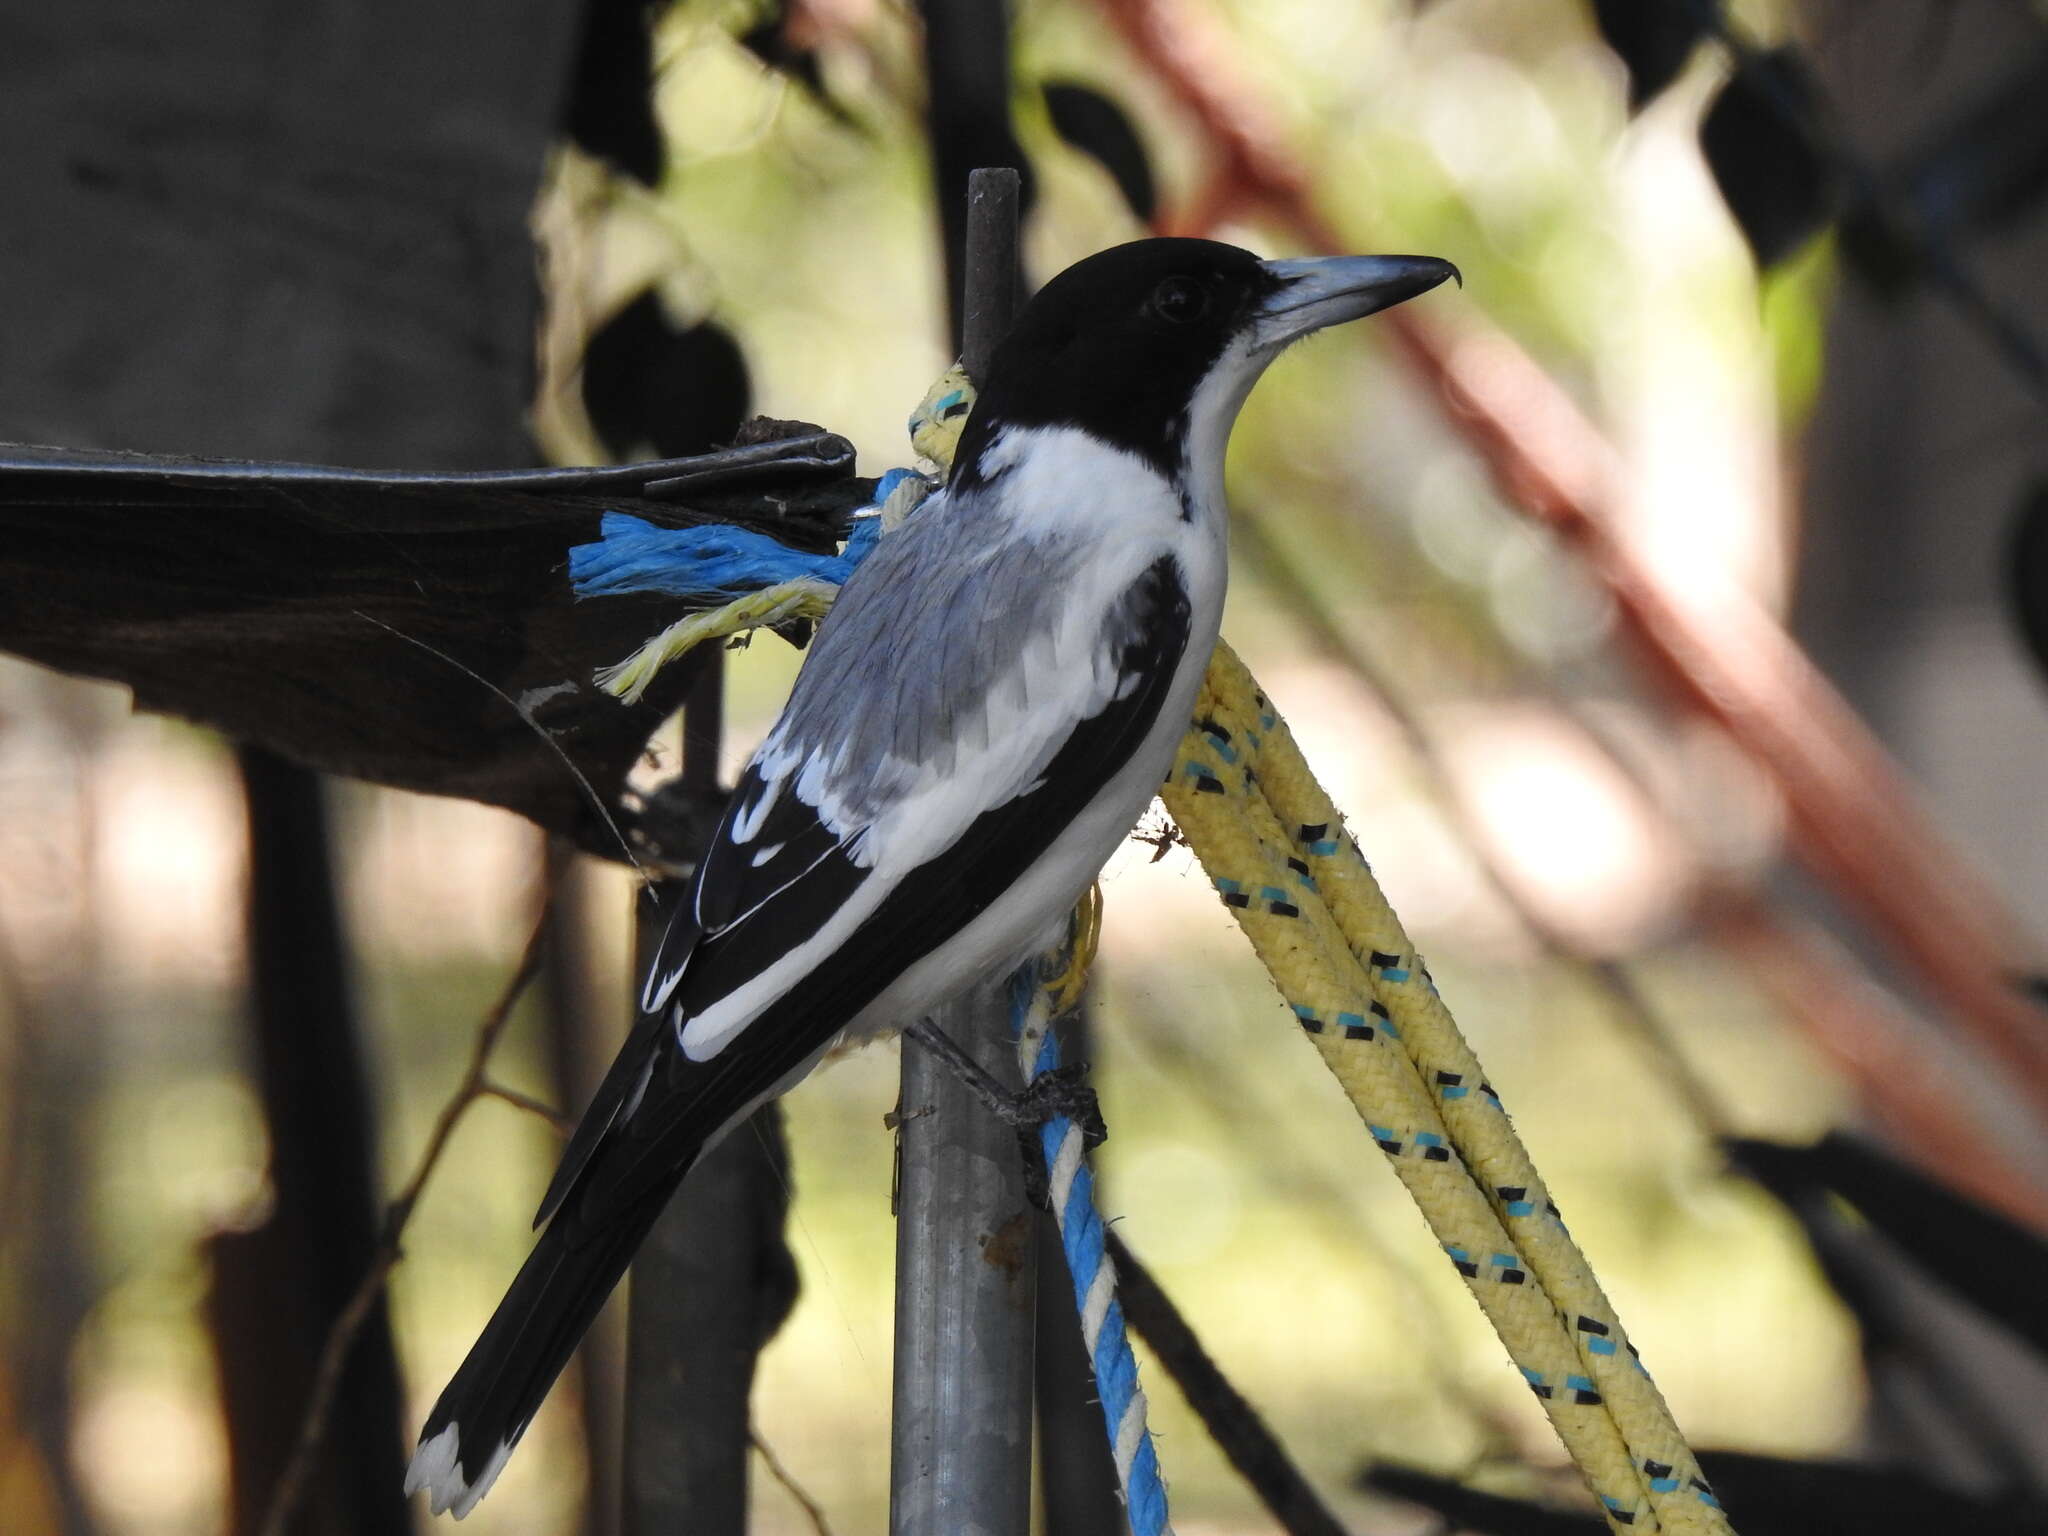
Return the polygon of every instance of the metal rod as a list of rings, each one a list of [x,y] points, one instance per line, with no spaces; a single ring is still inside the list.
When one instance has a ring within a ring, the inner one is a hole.
[[[934,191],[944,241],[947,317],[956,345],[961,340],[967,291],[974,285],[963,257],[968,244],[969,188],[980,167],[1024,167],[1028,164],[1014,132],[1010,107],[1013,81],[1009,44],[1011,0],[917,0],[922,21],[926,83],[926,124]]]
[[[903,1047],[890,1530],[893,1536],[1026,1536],[1030,1512],[1032,1360],[1035,1325],[1034,1211],[1025,1197],[1019,1136],[987,1112],[956,1074],[908,1038]],[[1003,982],[984,983],[934,1015],[934,1020],[999,1080],[1015,1085],[1019,1077],[1007,1037]]]
[[[628,1326],[627,1404],[622,1524],[627,1536],[744,1536],[749,1527],[750,1398],[759,1351],[793,1301],[794,1272],[780,1253],[785,1181],[779,1106],[771,1103],[713,1148],[691,1172],[635,1258]]]
[[[1015,169],[976,169],[970,177],[964,260],[965,291],[961,332],[961,360],[971,380],[978,385],[984,382],[993,352],[1013,324],[1019,293],[1018,226],[1021,179]]]
[[[893,1536],[1027,1536],[1030,1526],[1036,1214],[1025,1197],[1019,1137],[980,1104],[959,1077],[913,1040],[903,1041],[890,1530]],[[970,181],[962,354],[972,378],[984,377],[989,357],[1013,318],[1017,288],[1017,176],[1013,170],[976,170]],[[1021,1086],[1008,1029],[1007,978],[991,978],[934,1015],[933,1022],[1000,1083]]]

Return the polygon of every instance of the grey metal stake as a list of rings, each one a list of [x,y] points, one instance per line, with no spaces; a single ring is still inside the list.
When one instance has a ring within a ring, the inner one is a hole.
[[[954,1073],[908,1037],[902,1043],[891,1500],[891,1536],[1028,1536],[1030,1515],[1036,1216],[1025,1196],[1019,1138],[980,1104]],[[970,182],[962,359],[972,379],[984,378],[990,355],[1012,319],[1017,291],[1017,172],[977,169]],[[991,978],[933,1016],[935,1024],[1004,1085],[1021,1086],[1008,1026],[1007,978]]]

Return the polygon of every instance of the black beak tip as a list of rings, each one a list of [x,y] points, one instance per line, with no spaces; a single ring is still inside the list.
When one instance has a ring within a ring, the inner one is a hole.
[[[1393,270],[1377,287],[1371,313],[1379,312],[1407,302],[1440,286],[1447,280],[1463,286],[1462,274],[1454,264],[1440,258],[1425,256],[1390,256],[1381,259]]]
[[[1408,296],[1415,296],[1440,286],[1447,279],[1463,289],[1463,274],[1455,264],[1441,258],[1420,256],[1398,258],[1413,265]]]

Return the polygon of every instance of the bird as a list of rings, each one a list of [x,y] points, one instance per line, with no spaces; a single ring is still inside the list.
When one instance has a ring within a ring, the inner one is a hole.
[[[1458,274],[1437,257],[1365,256],[1267,260],[1219,241],[1160,237],[1119,245],[1076,262],[1034,294],[991,357],[946,482],[854,570],[816,632],[783,711],[746,767],[650,966],[633,1028],[567,1145],[535,1222],[542,1235],[424,1425],[404,1486],[461,1519],[489,1490],[579,1340],[694,1161],[758,1105],[795,1085],[833,1046],[898,1027],[1045,948],[1165,779],[1219,631],[1227,576],[1226,440],[1252,384],[1290,342],[1422,294]]]

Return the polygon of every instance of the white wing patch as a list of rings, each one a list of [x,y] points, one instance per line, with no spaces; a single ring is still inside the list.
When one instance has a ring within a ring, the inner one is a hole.
[[[640,1011],[644,1013],[656,1013],[665,1005],[679,983],[687,967],[689,957],[687,951],[673,969],[666,972],[652,971],[648,976],[640,1001]]]
[[[748,981],[687,1020],[679,1012],[674,1021],[677,1044],[687,1059],[700,1062],[710,1059],[799,983],[818,964],[844,944],[876,908],[895,882],[874,877],[864,882],[852,900],[841,906],[809,939],[792,948]]]
[[[767,773],[764,753],[762,786],[753,801],[736,813],[730,827],[730,841],[735,844],[749,843],[757,833],[780,792],[784,777],[783,773]]]

